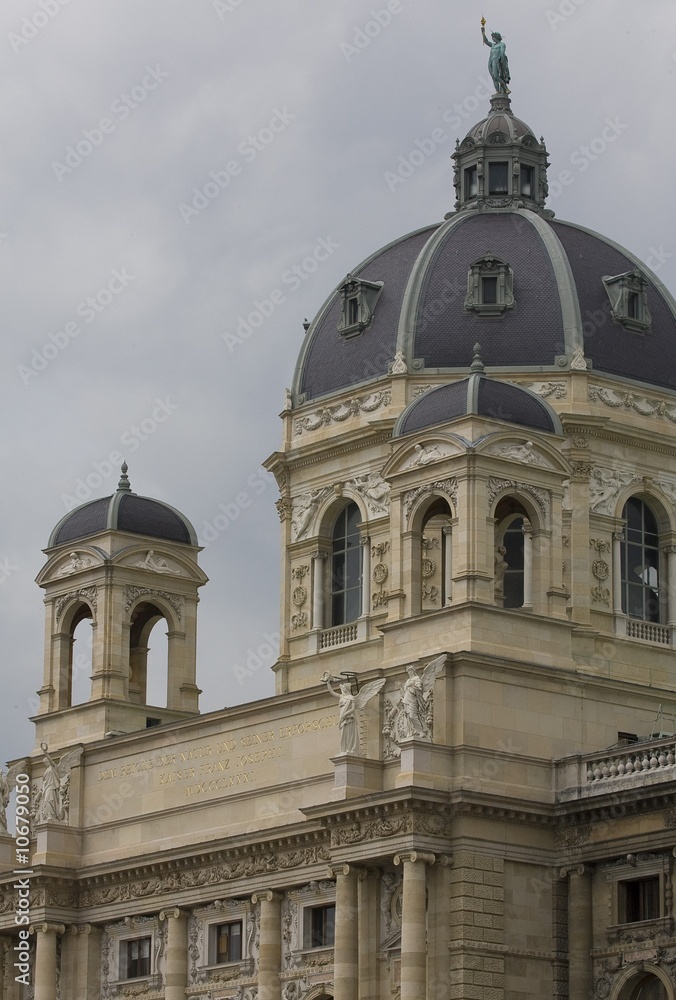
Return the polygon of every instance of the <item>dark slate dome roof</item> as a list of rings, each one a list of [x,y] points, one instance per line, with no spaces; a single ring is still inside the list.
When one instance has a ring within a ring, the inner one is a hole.
[[[463,141],[462,146],[471,142],[482,142],[491,141],[490,136],[496,137],[492,141],[499,141],[503,139],[507,143],[526,138],[532,139],[537,145],[537,139],[529,126],[509,112],[505,113],[491,113],[470,129]]]
[[[140,496],[131,492],[126,475],[126,467],[123,466],[123,473],[118,491],[111,496],[86,503],[65,515],[52,531],[48,544],[49,548],[88,537],[107,530],[117,530],[190,545],[198,545],[195,529],[185,516],[169,505],[161,501]]]
[[[496,211],[461,210],[442,223],[405,236],[377,252],[351,272],[355,278],[384,283],[372,320],[358,336],[344,337],[337,331],[343,303],[339,288],[333,292],[309,328],[295,371],[294,401],[295,405],[353,387],[365,388],[387,374],[397,352],[401,351],[409,372],[467,372],[474,342],[481,342],[483,359],[488,369],[561,372],[581,348],[597,371],[676,391],[676,303],[659,279],[628,251],[593,231],[523,208]],[[485,317],[464,309],[470,265],[488,253],[500,258],[512,269],[515,306],[499,316]],[[653,321],[649,333],[637,334],[613,319],[603,277],[637,270],[648,280],[647,303]]]
[[[529,390],[509,383],[497,381],[477,372],[465,379],[435,388],[419,396],[411,402],[401,414],[395,426],[393,437],[403,436],[471,413],[542,431],[561,433],[561,424],[557,415],[547,403]]]

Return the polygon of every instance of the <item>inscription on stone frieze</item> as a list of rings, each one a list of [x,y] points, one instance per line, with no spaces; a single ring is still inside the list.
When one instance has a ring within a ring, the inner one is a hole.
[[[338,726],[338,715],[324,715],[291,724],[280,724],[272,728],[241,733],[225,734],[211,741],[180,747],[165,747],[143,758],[108,766],[97,771],[96,784],[112,781],[117,785],[120,780],[139,774],[151,779],[156,789],[180,786],[186,799],[207,793],[224,791],[233,788],[244,788],[256,783],[259,774],[268,764],[281,760],[292,752],[288,742]]]

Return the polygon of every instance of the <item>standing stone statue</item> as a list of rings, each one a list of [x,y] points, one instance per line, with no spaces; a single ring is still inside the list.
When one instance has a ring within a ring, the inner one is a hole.
[[[58,763],[49,755],[47,743],[42,742],[41,746],[45,768],[42,778],[42,783],[37,796],[35,805],[36,823],[67,823],[69,811],[69,792],[71,769],[78,764],[83,752],[83,747],[79,747],[64,754]]]
[[[340,684],[340,693],[336,692],[331,685],[331,676],[326,672],[321,676],[329,692],[339,700],[340,753],[345,753],[359,755],[360,751],[359,731],[362,712],[368,703],[381,689],[385,683],[385,679],[376,680],[366,684],[356,695],[352,694],[350,683],[345,682]]]
[[[510,76],[505,44],[500,33],[496,32],[491,33],[492,42],[488,40],[485,30],[485,19],[482,18],[481,27],[483,42],[491,48],[488,64],[488,68],[494,84],[496,93],[510,94],[509,86]]]

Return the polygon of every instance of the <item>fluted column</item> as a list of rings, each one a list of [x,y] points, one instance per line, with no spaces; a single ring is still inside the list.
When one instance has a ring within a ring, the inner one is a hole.
[[[65,933],[65,926],[60,924],[43,923],[38,925],[34,925],[31,929],[36,935],[35,981],[35,989],[34,996],[35,1000],[54,1000],[56,987],[57,964],[57,934]]]
[[[279,977],[282,959],[281,942],[281,908],[282,896],[269,890],[253,894],[252,901],[255,906],[260,901],[261,909],[258,983],[258,1000],[281,1000],[281,985]]]
[[[567,869],[561,869],[561,877],[568,877],[568,930],[569,952],[569,995],[576,1000],[593,1000],[593,972],[591,952],[593,942],[592,931],[592,912],[591,869],[583,864]]]
[[[165,1000],[185,1000],[185,992],[188,981],[188,937],[187,928],[188,914],[178,908],[160,911],[159,917],[161,921],[167,920],[167,934],[165,988]]]
[[[427,991],[426,886],[426,864],[435,863],[435,854],[411,851],[394,856],[394,865],[403,865],[401,964],[401,1000],[426,1000]]]
[[[331,874],[336,878],[336,899],[334,953],[334,1000],[356,1000],[358,988],[358,960],[359,938],[358,903],[358,871],[354,866],[345,864],[331,867]]]

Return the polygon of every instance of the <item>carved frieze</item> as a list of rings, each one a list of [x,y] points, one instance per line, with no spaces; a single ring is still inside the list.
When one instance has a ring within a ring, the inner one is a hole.
[[[526,388],[543,398],[552,396],[556,399],[562,399],[567,397],[567,387],[565,382],[557,381],[534,382],[516,381],[513,384]]]
[[[627,472],[599,467],[591,469],[589,484],[590,511],[597,513],[612,513],[612,508],[620,491],[633,482],[640,482],[642,478]]]
[[[457,494],[458,486],[456,478],[450,478],[445,480],[432,483],[406,492],[403,499],[406,519],[408,519],[414,506],[421,497],[425,496],[429,496],[436,493],[440,493],[446,496],[450,499],[455,513],[457,514]]]
[[[348,481],[345,485],[353,490],[362,497],[370,513],[376,516],[386,515],[389,511],[390,497],[390,487],[377,472],[357,477]]]
[[[333,492],[332,486],[326,486],[298,496],[292,501],[292,540],[297,541],[304,537],[309,530],[319,507],[323,500]]]
[[[329,426],[335,422],[343,422],[352,416],[372,413],[382,407],[389,405],[391,397],[389,389],[372,393],[366,396],[352,398],[348,402],[322,408],[318,410],[295,419],[294,424],[294,431],[297,436],[305,432],[312,432],[324,426]]]
[[[609,407],[622,409],[631,410],[643,416],[655,416],[676,423],[676,407],[658,399],[651,399],[645,396],[631,392],[622,392],[591,384],[588,390],[588,397],[591,402],[599,402]]]
[[[526,493],[534,499],[542,514],[546,517],[549,512],[550,500],[548,491],[533,486],[529,484],[512,480],[499,479],[491,477],[488,484],[488,499],[489,505],[492,505],[497,496],[502,492],[509,491],[514,491]]]
[[[165,600],[174,610],[179,621],[182,619],[183,612],[185,604],[184,599],[181,595],[149,588],[129,586],[127,585],[125,595],[125,612],[129,610],[138,597],[147,595],[151,597],[156,597]]]
[[[551,463],[547,462],[543,457],[534,450],[534,446],[532,441],[527,441],[524,443],[518,443],[496,444],[486,450],[488,454],[518,462],[524,465],[533,465],[547,468],[551,468]]]
[[[58,598],[55,605],[55,611],[56,621],[59,621],[66,606],[76,599],[81,599],[90,605],[93,610],[97,611],[97,587],[93,586],[88,588],[82,588],[70,592]]]

